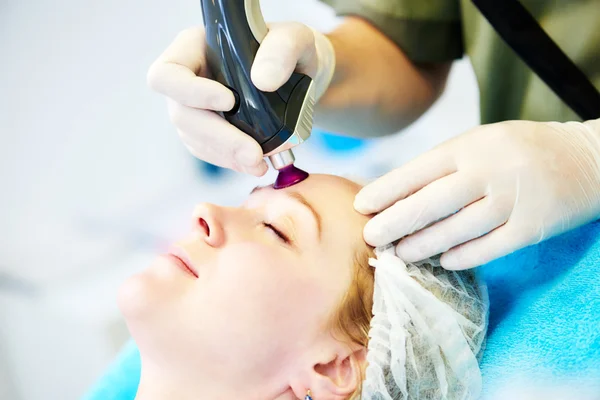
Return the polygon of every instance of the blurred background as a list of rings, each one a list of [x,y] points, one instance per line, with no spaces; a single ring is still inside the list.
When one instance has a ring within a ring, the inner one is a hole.
[[[117,287],[128,275],[148,265],[156,253],[189,228],[189,217],[195,203],[206,201],[229,205],[241,202],[253,186],[275,179],[272,172],[260,180],[219,170],[195,160],[183,147],[168,119],[164,99],[148,90],[145,80],[148,67],[181,29],[202,23],[199,1],[169,1],[145,0],[86,2],[71,0],[1,0],[0,11],[0,400],[78,399],[102,373],[129,336],[115,304]],[[478,123],[478,95],[474,77],[467,60],[462,60],[454,66],[446,93],[422,119],[398,135],[368,142],[337,137],[316,129],[312,138],[296,152],[299,166],[308,170],[367,178],[375,177]],[[338,21],[330,9],[315,1],[262,0],[263,11],[267,20],[298,20],[325,31],[333,29]]]

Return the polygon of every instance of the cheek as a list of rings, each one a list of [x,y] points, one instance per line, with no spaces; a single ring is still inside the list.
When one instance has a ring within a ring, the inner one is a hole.
[[[233,335],[238,331],[252,334],[259,341],[261,337],[267,340],[281,340],[285,337],[294,338],[308,325],[317,325],[318,309],[312,306],[312,302],[318,303],[323,296],[322,286],[304,260],[296,254],[285,249],[254,244],[234,246],[221,253],[215,274],[207,283],[209,293],[215,305],[214,310],[219,313],[216,320],[228,315],[229,329]],[[327,307],[321,301],[321,308]]]
[[[228,298],[237,302],[242,300],[246,303],[254,303],[257,308],[272,303],[272,300],[279,298],[292,298],[298,295],[301,289],[309,284],[310,278],[302,269],[302,261],[298,255],[277,246],[262,245],[253,243],[232,246],[220,254],[213,281],[215,289],[229,294]]]

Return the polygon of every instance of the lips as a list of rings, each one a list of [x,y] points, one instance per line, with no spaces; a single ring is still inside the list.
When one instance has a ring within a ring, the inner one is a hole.
[[[168,257],[186,272],[192,275],[196,278],[198,278],[198,274],[196,269],[193,265],[187,253],[182,249],[178,247],[174,247],[169,250]]]

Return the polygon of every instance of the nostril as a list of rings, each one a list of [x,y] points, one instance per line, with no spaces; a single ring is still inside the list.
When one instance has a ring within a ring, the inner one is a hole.
[[[210,228],[207,222],[203,218],[199,218],[198,221],[200,226],[204,232],[207,237],[210,236]]]

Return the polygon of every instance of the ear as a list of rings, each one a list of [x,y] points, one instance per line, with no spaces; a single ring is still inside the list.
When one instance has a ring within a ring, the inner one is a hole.
[[[319,355],[319,358],[313,361],[308,370],[302,386],[306,386],[306,390],[303,388],[293,388],[300,389],[296,395],[303,399],[308,389],[310,389],[314,399],[323,400],[347,400],[356,390],[360,385],[364,369],[366,365],[366,357],[367,351],[365,347],[355,344],[347,344],[339,342]]]

